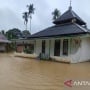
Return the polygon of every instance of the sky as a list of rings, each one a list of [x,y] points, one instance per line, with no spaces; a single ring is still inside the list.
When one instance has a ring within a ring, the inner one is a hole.
[[[23,15],[22,13],[26,11],[27,11],[27,7],[26,6],[33,3],[35,8],[35,12],[33,16],[32,17],[32,28],[31,32],[32,34],[42,30],[53,25],[52,15],[52,11],[53,12],[55,8],[59,9],[62,15],[65,11],[67,11],[70,5],[70,0],[0,0],[0,30],[4,30],[6,31],[13,28],[17,28],[23,31],[24,29],[25,31],[24,19],[23,21],[22,15]],[[72,7],[73,11],[77,13],[77,15],[79,15],[87,24],[88,28],[90,28],[90,0],[72,0]],[[28,21],[28,30],[30,30],[30,25]]]

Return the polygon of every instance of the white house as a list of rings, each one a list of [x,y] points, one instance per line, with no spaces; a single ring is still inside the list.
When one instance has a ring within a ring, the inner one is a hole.
[[[51,27],[45,29],[30,36],[29,39],[32,40],[33,40],[34,44],[34,53],[39,56],[46,58],[50,58],[57,61],[65,62],[76,63],[80,62],[89,61],[90,59],[90,31],[88,28],[87,30],[86,24],[72,9],[72,7],[69,7],[69,10],[68,10],[52,23],[56,24],[55,25]]]

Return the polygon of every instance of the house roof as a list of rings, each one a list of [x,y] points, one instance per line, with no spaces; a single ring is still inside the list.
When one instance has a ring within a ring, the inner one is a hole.
[[[67,23],[69,24],[57,25],[53,26],[43,30],[30,36],[29,38],[36,38],[49,37],[53,37],[60,36],[71,35],[84,34],[89,33],[89,30],[75,23]]]
[[[72,9],[72,7],[69,7],[69,10],[68,10],[58,18],[52,23],[56,24],[60,24],[64,23],[71,22],[72,19],[75,19],[77,21],[75,22],[81,25],[85,25],[86,23],[75,13]]]
[[[62,16],[54,21],[55,25],[46,29],[45,29],[30,36],[28,37],[31,38],[41,38],[46,37],[44,38],[49,37],[54,37],[61,36],[72,35],[76,35],[90,33],[90,29],[89,31],[86,27],[85,29],[86,24],[72,9],[72,7],[69,7],[69,10],[67,11],[62,15],[60,15]]]
[[[10,43],[10,42],[4,35],[0,34],[0,43]]]

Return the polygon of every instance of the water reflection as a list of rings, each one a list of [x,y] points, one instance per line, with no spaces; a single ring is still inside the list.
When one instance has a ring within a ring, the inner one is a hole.
[[[54,62],[44,61],[35,60],[22,58],[14,57],[13,55],[9,54],[0,54],[0,90],[62,90],[64,89],[64,85],[63,82],[68,79],[89,79],[90,77],[90,64],[89,62],[76,64],[67,64]]]

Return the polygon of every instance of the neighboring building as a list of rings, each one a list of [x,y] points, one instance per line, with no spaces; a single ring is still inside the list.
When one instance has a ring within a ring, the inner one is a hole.
[[[16,52],[23,53],[21,52],[33,53],[34,47],[34,42],[30,40],[25,39],[27,38],[24,38],[20,39],[13,39],[11,40],[12,42],[15,46]]]
[[[0,52],[4,52],[8,51],[8,48],[10,47],[8,47],[11,42],[7,39],[4,35],[0,34]]]
[[[34,34],[29,37],[29,39],[33,40],[34,42],[34,53],[38,55],[38,56],[42,56],[43,55],[45,59],[45,56],[55,60],[58,61],[74,63],[82,62],[90,60],[90,31],[87,29],[86,24],[72,9],[72,7],[69,7],[69,10],[67,11],[56,20],[53,22],[55,25],[39,32]]]
[[[13,45],[15,45],[13,46],[15,51],[16,50],[16,51],[21,53],[21,52],[24,52],[27,49],[27,51],[30,51],[30,50],[32,51],[31,48],[33,48],[34,45],[33,44],[32,41],[29,40],[27,40],[27,37],[29,37],[31,35],[28,30],[24,30],[24,31],[22,31],[22,33],[20,32],[20,30],[16,29],[11,30],[10,32],[12,32],[12,35],[15,35],[17,37],[16,39],[14,38],[14,39],[11,39]],[[14,30],[14,31],[13,30]]]

